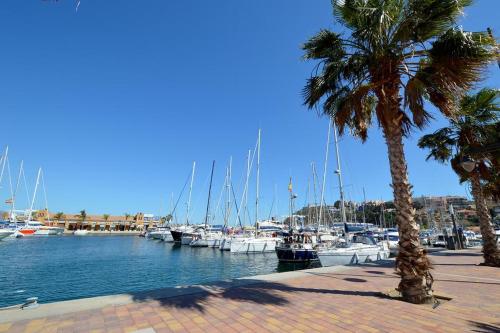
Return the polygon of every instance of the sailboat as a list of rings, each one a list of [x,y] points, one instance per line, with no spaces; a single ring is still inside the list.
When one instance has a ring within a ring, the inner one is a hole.
[[[200,229],[198,233],[193,234],[193,238],[189,244],[192,247],[219,247],[222,235],[220,232],[216,232],[212,231],[208,224],[210,208],[211,193],[212,187],[213,177],[215,162],[213,160],[210,181],[207,203],[206,213],[205,218],[204,228]]]
[[[231,239],[230,249],[231,253],[256,253],[275,252],[276,242],[282,240],[276,237],[268,237],[265,233],[259,234],[259,204],[260,158],[261,135],[261,131],[259,128],[257,146],[256,191],[255,214],[255,232],[253,236],[247,237],[235,237]]]
[[[389,250],[385,242],[379,245],[373,238],[363,235],[351,235],[348,229],[345,210],[343,186],[341,172],[341,168],[337,133],[334,119],[329,120],[333,126],[334,138],[336,151],[337,167],[336,173],[339,181],[340,199],[340,206],[341,218],[345,228],[345,239],[337,242],[332,246],[318,247],[317,253],[322,266],[330,266],[356,264],[370,261],[374,261],[389,258]]]
[[[52,226],[48,226],[43,223],[36,221],[31,220],[33,211],[33,207],[36,196],[37,190],[41,180],[45,198],[45,209],[47,214],[47,218],[50,224],[50,219],[47,200],[46,191],[42,170],[42,168],[39,168],[37,178],[33,195],[30,207],[25,221],[25,225],[16,231],[16,237],[20,237],[36,235],[62,235],[64,228]]]
[[[294,233],[293,222],[293,201],[296,197],[293,193],[292,180],[291,176],[288,188],[290,194],[290,235],[284,238],[284,242],[280,243],[276,248],[276,253],[279,261],[282,262],[306,263],[307,262],[318,261],[319,259],[315,242],[321,239],[320,229],[323,211],[323,205],[326,181],[326,175],[328,163],[330,140],[331,126],[331,122],[329,122],[327,137],[325,157],[322,187],[319,212],[317,220],[316,231],[315,237],[305,232],[299,233]],[[315,170],[313,166],[313,178],[315,175]]]
[[[182,238],[185,233],[187,236],[193,232],[194,232],[194,228],[189,225],[189,218],[191,201],[192,191],[194,179],[196,164],[195,160],[193,162],[190,184],[188,200],[187,205],[186,220],[185,224],[174,229],[170,230],[171,235],[174,242],[183,244]],[[192,239],[185,239],[184,245],[189,245]]]

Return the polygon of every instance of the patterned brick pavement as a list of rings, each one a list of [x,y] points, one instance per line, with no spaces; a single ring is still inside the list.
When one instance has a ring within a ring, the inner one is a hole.
[[[441,252],[432,254],[436,293],[453,299],[444,301],[436,307],[429,305],[413,305],[382,296],[380,292],[386,292],[398,285],[398,277],[393,274],[393,261],[385,264],[361,266],[339,272],[326,273],[316,270],[301,277],[273,282],[261,282],[237,287],[202,290],[195,294],[155,300],[137,296],[132,303],[118,306],[106,306],[100,309],[83,311],[37,319],[0,323],[0,332],[132,332],[137,331],[146,333],[163,332],[348,332],[500,332],[500,269],[476,265],[481,262],[481,254],[477,251]]]

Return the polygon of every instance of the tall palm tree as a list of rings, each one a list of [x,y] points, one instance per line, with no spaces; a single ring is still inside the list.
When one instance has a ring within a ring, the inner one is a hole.
[[[105,221],[106,223],[109,219],[110,215],[108,214],[103,214],[103,218]]]
[[[132,216],[128,213],[126,213],[124,214],[125,220],[126,221]]]
[[[487,149],[493,142],[500,143],[498,131],[500,127],[500,90],[486,89],[480,90],[477,94],[463,97],[460,103],[461,112],[455,118],[450,120],[449,126],[438,130],[432,134],[423,136],[419,141],[419,147],[430,149],[427,159],[432,158],[443,163],[450,161],[453,169],[460,177],[461,182],[470,181],[478,215],[483,242],[483,248],[484,264],[500,267],[500,252],[496,242],[496,238],[486,203],[484,185],[493,191],[489,196],[495,196],[494,191],[500,191],[500,185],[498,172],[500,164],[500,146],[495,149]],[[472,172],[467,172],[462,166],[462,162],[466,159],[472,159]]]
[[[397,211],[396,219],[400,235],[400,248],[396,263],[396,269],[401,278],[398,288],[404,300],[415,303],[429,302],[433,300],[429,260],[419,243],[418,230],[412,205],[412,193],[407,174],[407,165],[404,153],[403,139],[414,127],[423,128],[432,117],[424,108],[424,101],[428,100],[446,115],[452,116],[456,112],[455,96],[460,96],[480,79],[483,69],[495,56],[495,41],[485,32],[473,33],[461,31],[455,25],[464,8],[470,4],[472,0],[332,0],[333,13],[337,22],[344,26],[347,36],[323,29],[303,45],[306,59],[319,61],[303,91],[305,104],[312,109],[322,104],[322,111],[334,120],[342,134],[346,127],[363,140],[367,140],[367,129],[375,116],[387,143],[395,206]]]

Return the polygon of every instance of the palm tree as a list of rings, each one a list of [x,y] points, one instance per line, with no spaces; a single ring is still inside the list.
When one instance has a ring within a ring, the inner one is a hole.
[[[129,220],[127,219],[131,217],[132,216],[128,213],[124,213],[125,221]]]
[[[396,219],[400,235],[400,248],[396,263],[396,269],[401,278],[398,288],[404,300],[415,303],[429,302],[433,301],[431,266],[424,250],[419,243],[419,230],[415,220],[415,212],[412,206],[412,192],[407,173],[407,165],[404,153],[403,138],[408,135],[413,127],[422,128],[432,117],[424,108],[424,101],[428,100],[446,115],[452,116],[456,112],[455,97],[461,95],[479,80],[485,66],[495,58],[495,42],[486,32],[470,33],[456,28],[455,23],[464,8],[470,4],[472,0],[333,0],[332,4],[335,20],[346,28],[347,36],[323,29],[303,45],[305,59],[319,61],[303,91],[305,104],[311,109],[322,105],[322,112],[332,118],[342,135],[346,127],[363,140],[367,140],[367,129],[375,116],[387,144],[395,207],[397,211]],[[404,98],[399,94],[404,91]]]
[[[106,223],[109,219],[110,215],[108,214],[103,214],[103,218],[105,221]]]
[[[55,220],[60,221],[64,218],[65,218],[65,214],[63,212],[59,212],[55,214],[54,217]]]
[[[86,220],[87,214],[85,210],[81,210],[79,215],[75,215],[78,217],[82,220],[83,223]]]
[[[478,215],[483,242],[483,248],[484,264],[487,265],[500,267],[500,252],[496,242],[496,238],[486,203],[484,185],[488,188],[500,190],[500,185],[498,173],[498,166],[500,166],[500,146],[493,150],[483,149],[494,142],[500,143],[498,131],[500,127],[500,90],[486,89],[480,90],[477,94],[463,97],[460,103],[461,112],[455,118],[450,120],[449,126],[438,130],[432,134],[423,136],[419,141],[419,147],[430,149],[427,159],[432,158],[443,163],[450,161],[453,169],[459,176],[461,182],[470,181]],[[462,162],[472,159],[472,170],[468,173],[462,166]],[[493,192],[489,196],[496,196]]]

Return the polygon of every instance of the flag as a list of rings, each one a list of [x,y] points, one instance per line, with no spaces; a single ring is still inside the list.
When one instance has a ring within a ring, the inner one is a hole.
[[[288,191],[291,193],[293,189],[292,184],[292,179],[290,176],[290,180],[288,186]]]
[[[6,204],[12,204],[13,202],[12,198],[10,198],[6,200],[5,203]]]

